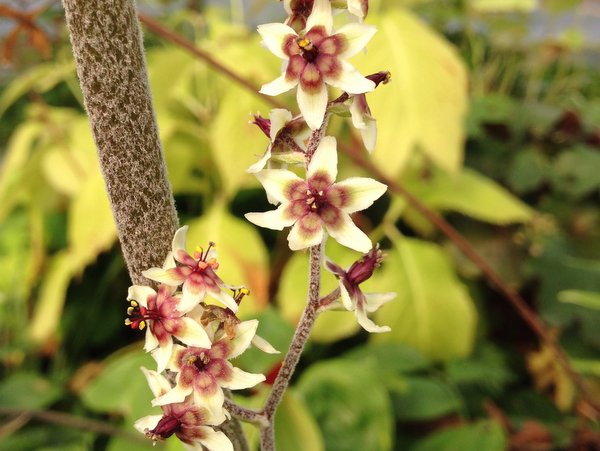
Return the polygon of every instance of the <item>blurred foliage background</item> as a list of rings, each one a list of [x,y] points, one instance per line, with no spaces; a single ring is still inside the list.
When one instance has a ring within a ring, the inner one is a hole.
[[[416,195],[422,204],[445,217],[503,278],[507,286],[521,293],[560,341],[576,370],[588,379],[596,401],[600,401],[600,78],[600,6],[594,0],[372,0],[368,22],[380,28],[366,53],[353,59],[364,74],[390,69],[394,81],[368,96],[380,133],[373,159],[380,171]],[[153,449],[131,428],[134,420],[151,412],[151,395],[138,368],[153,363],[141,350],[140,335],[123,326],[129,281],[119,248],[82,100],[60,4],[49,0],[15,1],[0,4],[0,398],[0,450],[136,450]],[[320,317],[293,384],[277,416],[278,449],[285,451],[495,450],[600,450],[600,437],[596,413],[578,397],[573,382],[501,294],[485,281],[479,268],[399,194],[392,192],[355,219],[389,255],[379,273],[365,285],[366,291],[396,291],[399,297],[377,313],[375,321],[392,327],[392,333],[370,336],[358,328],[352,312],[327,313]],[[242,317],[259,317],[260,334],[285,351],[305,302],[307,256],[289,252],[284,235],[257,229],[243,219],[243,213],[269,209],[258,182],[244,171],[266,149],[266,138],[248,122],[250,111],[268,115],[269,104],[211,67],[150,31],[145,33],[150,79],[161,135],[181,222],[190,225],[189,245],[217,241],[222,279],[249,286],[252,294],[242,309]],[[139,9],[208,52],[224,65],[258,85],[276,77],[280,62],[260,46],[255,24],[285,19],[281,4],[270,0],[193,1],[139,0]],[[236,364],[250,371],[273,375],[281,357],[248,352]],[[333,119],[329,134],[364,153],[346,117]],[[330,241],[326,254],[347,266],[359,255]],[[244,405],[259,406],[269,388],[265,386],[235,398]],[[341,157],[341,178],[369,172]],[[330,274],[323,274],[323,294],[337,285]],[[155,449],[182,450],[176,440]],[[280,98],[293,109],[293,95]]]

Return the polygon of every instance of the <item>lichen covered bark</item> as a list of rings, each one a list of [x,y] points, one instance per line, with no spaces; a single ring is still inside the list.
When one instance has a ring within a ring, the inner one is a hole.
[[[141,274],[144,269],[161,265],[170,248],[170,244],[178,223],[171,187],[168,180],[150,93],[140,29],[133,0],[63,0],[79,77],[105,183],[116,223],[123,252],[132,281],[136,284],[150,284]]]

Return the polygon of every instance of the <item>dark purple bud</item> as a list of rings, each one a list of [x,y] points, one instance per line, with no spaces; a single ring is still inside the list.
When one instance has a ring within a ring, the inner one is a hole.
[[[391,79],[391,72],[387,71],[382,71],[367,76],[365,77],[372,81],[378,86],[382,83],[385,84],[389,83]]]
[[[264,118],[259,114],[257,115],[253,115],[254,119],[251,123],[257,125],[266,136],[270,139],[270,137],[271,123],[269,119]]]
[[[181,426],[181,422],[177,418],[173,416],[163,416],[155,428],[146,432],[146,436],[154,440],[164,440],[178,432]]]
[[[373,274],[375,269],[380,266],[383,259],[383,254],[377,245],[352,265],[347,272],[346,279],[351,284],[357,286],[361,283],[369,279]]]

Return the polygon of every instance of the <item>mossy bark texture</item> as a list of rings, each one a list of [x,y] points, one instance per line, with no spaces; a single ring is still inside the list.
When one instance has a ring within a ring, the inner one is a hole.
[[[156,266],[161,266],[170,248],[171,241],[178,224],[178,220],[158,133],[149,87],[140,29],[133,0],[63,0],[79,77],[108,194],[116,223],[123,252],[133,284],[150,284],[141,274],[143,270]]]

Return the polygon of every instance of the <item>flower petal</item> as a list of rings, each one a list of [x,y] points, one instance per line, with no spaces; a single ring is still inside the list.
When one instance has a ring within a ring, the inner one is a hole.
[[[177,230],[172,241],[172,251],[175,256],[178,250],[183,249],[181,250],[186,250],[186,238],[187,232],[189,227],[187,225],[182,227]]]
[[[349,294],[341,280],[339,284],[340,292],[340,298],[345,309],[349,311],[351,311],[355,310],[356,306]]]
[[[185,279],[181,273],[170,268],[168,269],[155,267],[149,269],[142,272],[142,275],[148,279],[174,287],[179,286]]]
[[[190,346],[204,348],[211,348],[212,343],[205,330],[201,325],[190,318],[184,317],[179,319],[183,324],[183,326],[174,336],[182,342]]]
[[[222,381],[222,386],[229,389],[236,390],[248,388],[253,387],[258,384],[262,382],[266,379],[263,374],[259,374],[249,373],[235,367],[232,367],[233,372],[232,377],[229,381]]]
[[[334,182],[337,176],[338,165],[337,150],[337,143],[335,138],[330,136],[323,137],[310,162],[307,171],[307,180],[318,174],[326,174],[330,184]]]
[[[302,179],[292,172],[284,169],[266,169],[255,174],[256,177],[262,185],[269,196],[278,202],[288,202],[292,200],[290,196],[290,190],[300,184],[305,188],[306,184]]]
[[[366,16],[368,12],[368,0],[348,0],[347,3],[348,11],[352,14],[356,16],[362,21]]]
[[[179,403],[183,402],[185,399],[193,390],[192,386],[184,388],[178,384],[169,391],[163,395],[156,398],[152,400],[152,406],[163,406],[163,405]]]
[[[215,431],[211,428],[206,426],[196,428],[202,431],[203,438],[198,441],[209,451],[234,451],[233,445],[227,436],[223,432],[219,431]]]
[[[159,344],[159,342],[155,335],[152,332],[150,327],[146,327],[145,340],[144,349],[147,353],[155,349]]]
[[[373,333],[382,333],[391,331],[391,328],[388,326],[378,326],[366,316],[366,311],[362,308],[357,308],[355,311],[356,316],[359,323],[366,331]]]
[[[336,33],[344,36],[347,43],[347,45],[339,56],[340,58],[345,59],[349,58],[359,53],[368,43],[377,31],[376,26],[367,25],[356,23],[349,23],[340,28]]]
[[[365,128],[360,129],[361,138],[366,149],[369,153],[372,153],[376,146],[377,138],[377,125],[376,120],[371,118],[366,120],[367,124]]]
[[[332,86],[340,89],[350,94],[360,94],[373,91],[376,86],[374,82],[361,75],[351,64],[344,61],[342,61],[342,70],[337,72],[336,76],[325,76],[325,82]]]
[[[308,126],[313,130],[319,129],[322,126],[327,105],[328,97],[327,88],[325,83],[321,83],[320,88],[316,88],[315,92],[310,93],[306,91],[300,86],[298,86],[297,95],[297,101],[301,112]]]
[[[394,299],[398,294],[394,292],[388,292],[386,293],[364,293],[366,303],[365,304],[365,308],[367,312],[374,312],[379,309],[382,305]]]
[[[186,307],[190,305],[198,304],[204,300],[206,296],[206,286],[202,283],[196,283],[189,276],[183,284],[182,289],[182,293],[181,304]]]
[[[210,294],[212,297],[219,301],[227,307],[234,313],[238,312],[239,306],[235,301],[232,296],[219,290],[218,292],[214,291],[211,291]]]
[[[258,325],[258,320],[250,320],[239,323],[236,327],[236,337],[229,342],[230,351],[226,359],[231,359],[236,357],[243,353],[250,345],[251,342],[256,333]]]
[[[168,335],[163,346],[159,346],[151,352],[152,356],[155,360],[157,364],[157,370],[159,373],[165,370],[170,359],[172,354],[173,348],[173,343],[172,336]]]
[[[339,218],[334,225],[328,224],[326,227],[329,235],[341,244],[362,253],[367,253],[372,247],[371,241],[366,234],[359,229],[352,221],[348,214],[343,213]]]
[[[163,415],[149,415],[151,416],[146,416],[137,420],[133,425],[135,429],[144,434],[149,430],[153,430],[158,424],[161,419],[162,419]]]
[[[353,177],[335,184],[334,187],[340,189],[347,194],[344,205],[340,207],[345,213],[351,213],[363,210],[372,205],[374,201],[381,197],[387,191],[387,186],[371,178],[357,177]]]
[[[259,92],[266,95],[273,96],[279,95],[292,89],[298,84],[299,80],[298,78],[288,80],[285,73],[279,77],[269,83],[263,85]]]
[[[279,351],[272,346],[268,341],[258,335],[255,335],[252,339],[252,345],[264,352],[268,354],[280,354],[280,351]]]
[[[215,391],[212,393],[206,392],[199,393],[198,391],[194,391],[194,400],[197,405],[207,408],[212,415],[217,417],[222,415],[223,411],[224,397],[224,393],[221,387],[215,384]]]
[[[332,31],[333,23],[332,10],[331,5],[329,0],[314,0],[313,8],[311,14],[307,19],[306,26],[306,30],[310,31],[313,27],[318,26],[323,26],[325,29],[328,35],[330,35]]]
[[[272,110],[270,114],[271,127],[270,130],[270,141],[274,142],[276,137],[279,132],[283,129],[287,122],[291,121],[293,117],[291,112],[285,109],[276,108]]]
[[[255,163],[246,169],[246,172],[249,173],[254,174],[264,169],[268,161],[271,157],[272,154],[271,149],[271,145],[269,145],[267,150],[263,156]]]
[[[290,27],[281,23],[270,23],[257,26],[257,29],[263,40],[264,45],[274,54],[281,59],[287,59],[290,57],[283,52],[283,45],[289,35],[297,36],[297,33]]]
[[[258,226],[276,230],[283,230],[283,228],[291,226],[295,221],[294,219],[289,217],[286,213],[287,204],[281,204],[278,209],[260,213],[249,213],[245,214],[245,218],[249,221]]]
[[[158,372],[146,369],[145,367],[139,367],[145,376],[148,383],[150,389],[155,397],[161,396],[171,390],[171,385],[166,378],[159,374]]]
[[[133,285],[128,288],[128,292],[127,299],[128,301],[135,300],[139,304],[144,307],[148,307],[147,301],[148,297],[157,295],[156,291],[151,288],[147,286]]]
[[[324,233],[321,219],[315,214],[311,215],[307,215],[296,222],[288,235],[288,242],[291,250],[299,250],[311,247],[321,243],[324,237]]]

